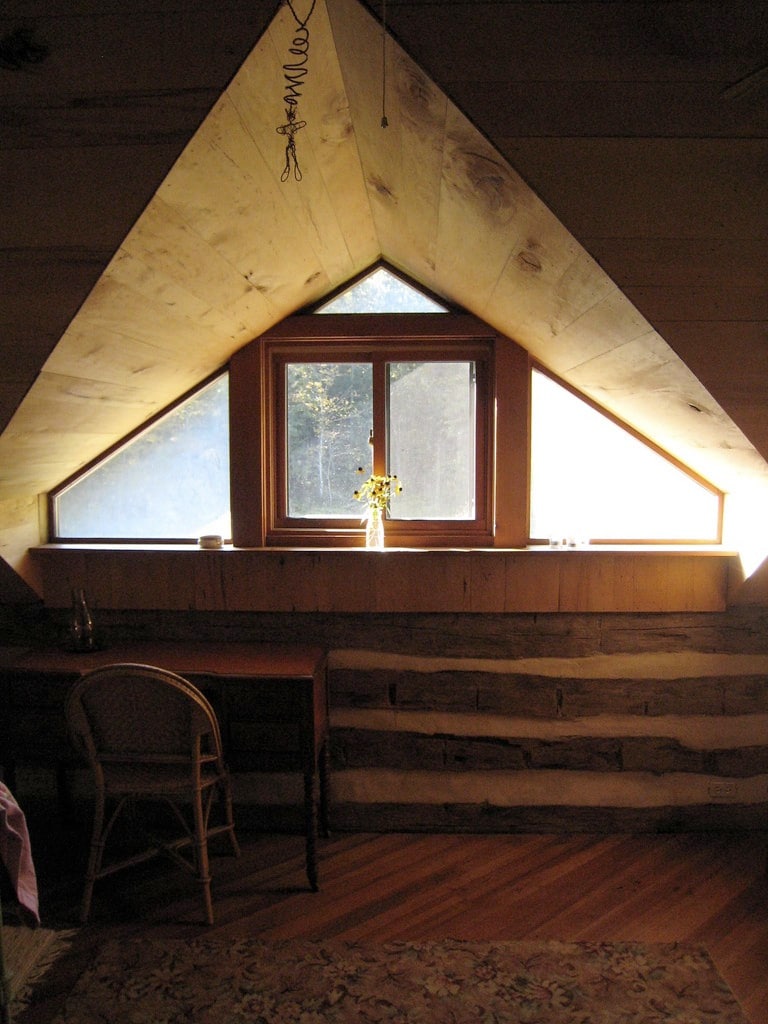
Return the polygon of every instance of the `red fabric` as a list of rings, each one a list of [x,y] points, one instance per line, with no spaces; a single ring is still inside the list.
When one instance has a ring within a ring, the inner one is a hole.
[[[26,923],[36,925],[40,924],[37,883],[30,842],[25,816],[12,794],[4,783],[0,782],[0,859],[5,866],[13,886]]]

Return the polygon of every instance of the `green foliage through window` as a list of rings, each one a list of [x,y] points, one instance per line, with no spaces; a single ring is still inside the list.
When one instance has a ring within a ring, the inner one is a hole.
[[[367,442],[372,419],[372,376],[370,363],[303,362],[286,364],[286,397],[288,444],[288,514],[292,517],[332,518],[355,515],[353,493],[356,487],[355,474],[358,466],[369,466],[370,450]]]

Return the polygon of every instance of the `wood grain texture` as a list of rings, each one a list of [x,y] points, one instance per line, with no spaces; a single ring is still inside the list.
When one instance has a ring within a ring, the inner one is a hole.
[[[191,546],[154,550],[135,547],[108,548],[59,545],[34,549],[33,556],[43,579],[44,602],[51,608],[68,607],[73,586],[84,586],[98,607],[136,610],[151,604],[155,609],[242,612],[428,613],[485,612],[640,612],[721,611],[725,609],[728,568],[733,556],[710,552],[655,554],[648,552],[618,553],[598,548],[589,552],[548,550],[408,551],[391,549],[384,554],[364,550],[234,549],[203,551]],[[489,569],[502,575],[491,592],[487,586]]]
[[[216,925],[205,933],[223,940],[255,935],[267,940],[335,938],[366,943],[396,940],[483,939],[503,941],[538,939],[703,943],[753,1024],[762,1024],[768,1014],[768,988],[764,971],[768,945],[764,836],[735,834],[568,836],[546,834],[477,836],[471,835],[338,834],[320,843],[320,892],[305,891],[302,836],[270,834],[250,835],[240,830],[243,857],[214,856],[212,863]],[[95,897],[92,924],[79,932],[73,954],[54,968],[34,1007],[24,1015],[26,1024],[49,1024],[77,976],[105,941],[149,936],[172,939],[200,936],[198,897],[187,877],[159,864],[138,873],[105,881]],[[40,830],[33,818],[33,838],[47,837],[40,866],[48,926],[74,921],[80,889],[78,843],[57,831],[53,817]]]
[[[95,451],[95,440],[82,441],[77,400],[50,409],[37,398],[39,367],[68,379],[129,389],[140,380],[146,407],[154,413],[219,367],[241,346],[282,318],[315,302],[381,257],[517,340],[717,483],[730,486],[752,476],[766,486],[764,405],[755,373],[737,389],[717,372],[719,343],[704,324],[743,326],[750,352],[760,347],[766,304],[754,270],[765,263],[764,106],[760,101],[761,3],[736,15],[718,4],[702,12],[688,4],[617,5],[459,2],[441,10],[438,32],[434,4],[391,4],[389,37],[371,11],[351,0],[326,0],[315,7],[299,114],[308,124],[296,136],[303,180],[282,183],[285,75],[295,23],[286,5],[201,2],[189,13],[167,3],[123,13],[80,3],[43,4],[28,0],[22,8],[45,55],[32,73],[6,68],[0,86],[0,109],[8,111],[3,142],[4,347],[17,370],[4,387],[0,415],[10,423],[19,404],[60,451],[48,461],[41,444],[15,457],[18,424],[0,452],[4,494],[28,497],[56,485]],[[141,407],[118,419],[93,395],[106,448],[143,420]],[[692,416],[674,415],[693,401],[709,411],[708,430]],[[15,10],[1,16],[0,39],[17,28]],[[736,444],[732,420],[747,429]]]

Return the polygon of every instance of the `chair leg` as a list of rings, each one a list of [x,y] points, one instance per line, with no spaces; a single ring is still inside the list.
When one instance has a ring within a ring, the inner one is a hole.
[[[105,840],[104,831],[105,807],[105,795],[103,789],[98,789],[95,796],[93,828],[84,888],[81,904],[80,917],[81,923],[86,923],[90,914],[93,890],[96,879],[100,870],[104,851]]]
[[[224,807],[225,821],[229,836],[233,854],[236,858],[240,856],[241,852],[238,840],[235,831],[233,811],[233,803],[230,783],[226,781],[222,784]]]
[[[214,920],[211,891],[211,880],[207,842],[207,817],[204,811],[202,793],[198,787],[193,797],[195,862],[197,870],[198,880],[202,888],[206,920],[207,924],[212,925]]]

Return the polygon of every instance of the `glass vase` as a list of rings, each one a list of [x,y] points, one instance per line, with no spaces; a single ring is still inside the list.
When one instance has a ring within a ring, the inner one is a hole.
[[[66,646],[71,650],[81,652],[92,651],[98,649],[93,618],[83,588],[72,588],[72,606],[67,634],[67,641]]]
[[[380,550],[384,548],[384,524],[381,510],[375,506],[371,506],[368,511],[366,522],[366,548]]]

